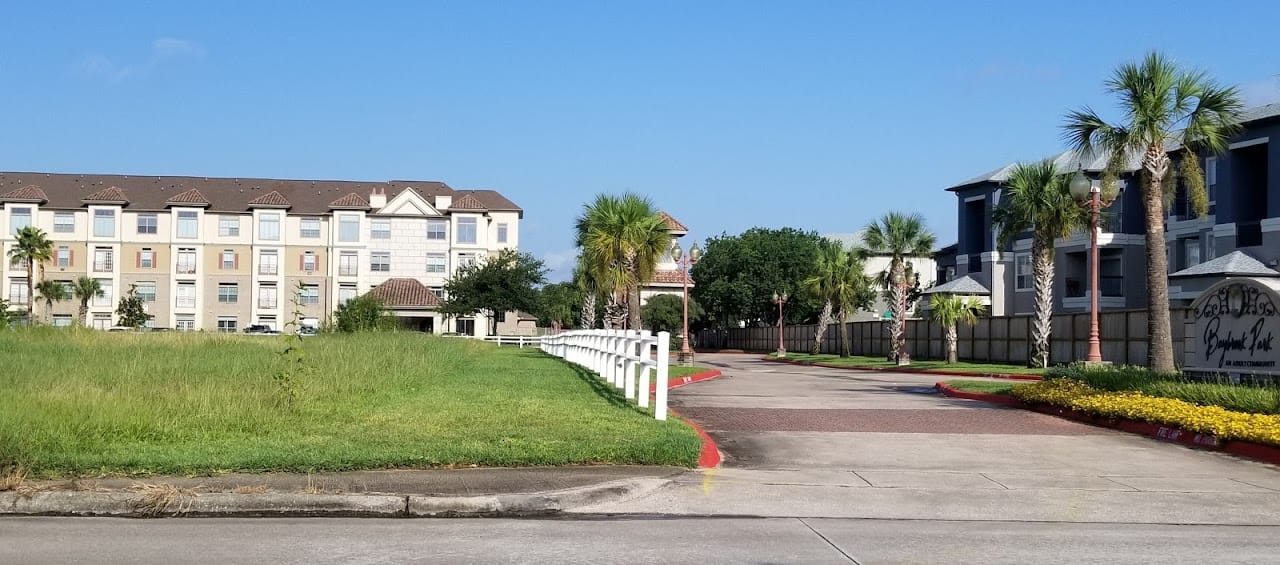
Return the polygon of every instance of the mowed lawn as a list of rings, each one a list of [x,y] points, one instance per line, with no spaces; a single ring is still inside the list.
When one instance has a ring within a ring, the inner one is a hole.
[[[0,374],[0,465],[19,463],[34,477],[116,474],[205,474],[234,471],[311,471],[411,467],[594,464],[695,464],[701,444],[695,431],[676,418],[663,423],[623,400],[618,390],[540,351],[408,333],[321,335],[304,339],[305,359],[315,372],[298,378],[301,393],[293,404],[284,400],[273,377],[282,363],[283,337],[204,334],[128,334],[39,328],[30,331],[0,332],[0,351],[6,368]]]

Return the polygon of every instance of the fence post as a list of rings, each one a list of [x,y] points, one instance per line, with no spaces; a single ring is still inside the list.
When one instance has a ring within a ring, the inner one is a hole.
[[[639,383],[637,394],[638,394],[638,403],[641,408],[647,408],[650,403],[651,388],[650,384],[651,380],[650,373],[652,369],[647,362],[651,360],[651,340],[652,332],[648,330],[641,331]]]
[[[636,375],[638,356],[636,349],[640,344],[640,330],[635,330],[635,339],[630,337],[632,330],[627,330],[628,337],[623,340],[623,345],[625,357],[624,366],[624,397],[628,399],[636,398]]]
[[[670,333],[665,331],[657,333],[657,364],[655,414],[656,420],[667,420],[667,400],[669,372],[669,349]]]

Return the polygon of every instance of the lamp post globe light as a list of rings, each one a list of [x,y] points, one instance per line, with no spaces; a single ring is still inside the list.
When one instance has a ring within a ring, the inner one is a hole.
[[[1094,186],[1093,182],[1084,174],[1081,167],[1077,171],[1069,183],[1070,195],[1079,203],[1088,207],[1090,214],[1089,230],[1090,234],[1090,323],[1089,343],[1086,363],[1098,363],[1102,361],[1100,349],[1098,300],[1099,294],[1099,267],[1098,230],[1099,214],[1102,207],[1100,187]]]
[[[689,345],[688,333],[689,273],[691,266],[697,262],[701,255],[701,249],[694,243],[686,256],[678,243],[672,243],[672,256],[679,267],[682,276],[683,290],[683,322],[681,336],[681,348],[679,356],[680,363],[690,363],[692,358],[692,351]]]
[[[784,343],[784,329],[783,308],[788,300],[788,295],[785,291],[780,294],[776,292],[772,296],[773,301],[778,307],[778,333],[779,337],[778,346],[776,357],[783,358],[787,355]]]

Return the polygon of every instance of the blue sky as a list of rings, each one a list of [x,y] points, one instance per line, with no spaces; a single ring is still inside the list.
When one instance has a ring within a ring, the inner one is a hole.
[[[1280,47],[1273,39],[1280,3],[1157,2],[469,2],[404,2],[28,3],[6,7],[6,32],[0,35],[1,170],[371,180],[406,179],[441,180],[456,188],[493,188],[525,208],[521,247],[545,259],[560,279],[573,255],[570,227],[582,204],[598,192],[639,191],[689,225],[697,239],[756,226],[790,226],[827,233],[854,231],[890,208],[923,213],[943,244],[955,241],[955,201],[945,187],[1013,160],[1030,160],[1061,150],[1058,124],[1065,109],[1084,104],[1111,111],[1100,84],[1116,64],[1155,48],[1242,88],[1251,103],[1280,100]]]

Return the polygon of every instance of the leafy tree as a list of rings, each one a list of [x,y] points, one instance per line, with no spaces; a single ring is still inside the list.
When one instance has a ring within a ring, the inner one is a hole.
[[[90,299],[104,296],[104,292],[99,281],[86,276],[82,276],[77,278],[73,285],[73,295],[79,302],[78,316],[80,325],[84,325],[86,322]]]
[[[1032,329],[1032,350],[1028,366],[1048,367],[1050,335],[1053,309],[1054,251],[1056,238],[1067,236],[1078,228],[1087,225],[1087,212],[1077,204],[1069,192],[1067,176],[1058,171],[1052,159],[1032,164],[1017,164],[1011,173],[1000,206],[993,213],[993,221],[998,225],[1002,242],[1006,245],[1028,230],[1032,230],[1032,274],[1035,298],[1035,317]]]
[[[19,230],[16,234],[17,240],[14,246],[9,250],[8,255],[13,262],[25,262],[27,290],[26,319],[28,324],[33,323],[33,308],[35,300],[35,267],[39,264],[43,277],[43,263],[52,259],[53,251],[53,243],[42,230],[33,226],[28,226]]]
[[[620,327],[624,312],[627,328],[641,328],[640,286],[653,278],[658,263],[671,246],[671,237],[665,222],[649,199],[632,193],[626,193],[620,196],[601,194],[592,202],[584,206],[584,211],[575,223],[576,243],[582,253],[586,269],[597,287],[607,292],[611,298],[611,306],[605,314],[609,327]]]
[[[38,294],[44,301],[46,305],[46,312],[51,318],[53,302],[65,300],[71,298],[62,283],[56,281],[42,280],[37,284],[35,289]]]
[[[578,285],[572,282],[561,282],[546,285],[539,292],[539,307],[537,311],[539,319],[539,325],[552,327],[554,331],[558,332],[567,327],[572,327],[578,324],[578,320],[581,314],[580,306],[583,301],[583,293]]]
[[[1063,127],[1066,139],[1077,149],[1089,155],[1099,151],[1110,152],[1111,170],[1131,155],[1140,153],[1146,233],[1148,336],[1148,367],[1157,372],[1175,371],[1173,353],[1168,291],[1165,231],[1165,183],[1171,169],[1167,147],[1180,141],[1194,161],[1197,150],[1220,154],[1226,150],[1231,136],[1239,131],[1243,104],[1236,87],[1222,87],[1203,72],[1186,70],[1158,52],[1150,52],[1142,61],[1121,64],[1105,84],[1106,92],[1118,96],[1126,123],[1110,124],[1088,107],[1068,113]],[[1203,183],[1196,178],[1187,188],[1203,193]],[[1202,194],[1192,195],[1193,202],[1207,200]]]
[[[964,297],[953,295],[933,294],[930,299],[930,317],[941,324],[944,328],[944,338],[947,350],[947,363],[952,364],[957,363],[958,323],[973,325],[977,323],[977,316],[983,312],[984,306],[975,297]]]
[[[537,312],[539,307],[539,294],[537,287],[545,282],[546,270],[542,261],[527,253],[506,249],[484,261],[463,267],[447,280],[444,289],[447,298],[440,304],[439,311],[450,316],[465,316],[483,312],[487,314],[490,321],[490,335],[497,333],[497,314],[514,311]]]
[[[838,278],[840,264],[845,258],[847,254],[842,244],[835,240],[825,239],[820,242],[814,273],[804,279],[801,288],[809,295],[822,302],[823,306],[819,315],[811,353],[815,355],[820,352],[826,330],[834,320],[834,296]]]
[[[333,318],[337,331],[348,333],[391,329],[395,326],[395,321],[385,308],[381,300],[372,294],[367,293],[351,299],[337,307]]]
[[[121,298],[117,308],[116,313],[119,318],[118,325],[128,327],[135,329],[144,326],[151,317],[145,310],[144,302],[136,293],[136,285],[131,284],[127,294]]]
[[[659,294],[649,298],[642,308],[643,317],[646,321],[646,327],[654,332],[667,331],[677,336],[683,329],[684,307],[683,296],[674,294]],[[692,331],[702,319],[705,313],[700,305],[691,296],[688,306],[689,327]]]
[[[899,365],[910,365],[910,360],[906,351],[905,332],[908,292],[911,283],[908,274],[908,259],[915,257],[927,257],[931,255],[935,242],[935,237],[926,227],[924,218],[919,214],[907,214],[896,212],[889,212],[866,228],[864,240],[868,253],[890,257],[889,291],[891,312],[890,331],[893,355]]]
[[[13,315],[10,309],[10,304],[6,298],[0,298],[0,330],[8,330],[13,320]]]
[[[850,341],[848,337],[848,318],[852,312],[869,309],[874,303],[876,293],[871,279],[865,271],[864,253],[858,250],[850,250],[837,257],[833,269],[833,276],[830,296],[834,307],[837,309],[840,321],[840,357],[850,357]]]
[[[775,324],[777,320],[777,308],[771,299],[775,292],[787,292],[792,295],[783,313],[789,324],[815,320],[825,301],[800,291],[806,279],[815,273],[821,238],[816,232],[806,232],[791,228],[774,229],[755,227],[735,236],[723,235],[708,240],[702,258],[691,268],[691,278],[697,282],[690,292],[706,311],[708,320],[721,327],[736,327],[740,322],[755,325]]]

